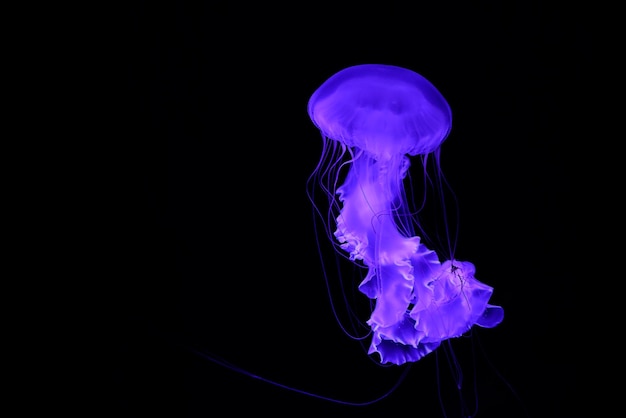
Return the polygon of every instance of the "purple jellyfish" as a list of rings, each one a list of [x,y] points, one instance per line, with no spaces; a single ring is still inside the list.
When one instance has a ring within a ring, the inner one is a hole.
[[[439,154],[440,146],[451,130],[451,109],[441,93],[425,78],[413,71],[392,65],[366,64],[349,67],[333,75],[314,92],[308,103],[308,114],[324,138],[324,147],[321,159],[312,176],[317,178],[330,200],[329,215],[335,223],[332,227],[337,251],[356,264],[363,266],[367,272],[357,288],[372,301],[371,315],[367,322],[372,334],[368,354],[378,353],[381,363],[403,364],[417,361],[434,350],[445,340],[463,335],[474,325],[490,328],[499,324],[503,318],[503,308],[488,303],[494,289],[474,278],[475,268],[472,263],[452,258],[442,261],[436,252],[426,247],[421,237],[416,235],[414,223],[422,230],[407,197],[405,185],[410,165],[409,156],[420,156],[424,164],[429,154]],[[343,177],[340,172],[344,169],[348,171]]]

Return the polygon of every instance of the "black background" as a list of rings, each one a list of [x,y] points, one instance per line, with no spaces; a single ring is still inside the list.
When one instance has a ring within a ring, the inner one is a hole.
[[[478,417],[574,417],[582,402],[579,348],[574,348],[576,303],[575,267],[570,261],[577,237],[572,217],[576,189],[571,136],[583,129],[574,101],[585,88],[593,44],[583,11],[547,3],[515,2],[442,2],[427,6],[425,1],[401,7],[394,2],[348,7],[321,3],[244,5],[226,2],[171,3],[133,2],[123,15],[118,59],[112,63],[123,79],[119,104],[121,151],[112,169],[121,176],[111,210],[119,218],[115,259],[121,262],[113,306],[115,363],[109,405],[115,416],[203,417],[274,413],[292,416],[310,413],[360,417],[378,414],[441,417],[440,395],[448,416],[462,416],[443,349],[413,365],[405,380],[387,398],[368,406],[348,406],[308,396],[256,379],[203,357],[200,352],[222,359],[243,370],[285,386],[349,402],[364,403],[385,394],[397,382],[404,368],[380,368],[370,361],[359,344],[342,334],[332,315],[317,251],[306,182],[321,153],[321,138],[306,114],[307,99],[324,80],[347,66],[366,63],[386,63],[410,68],[428,78],[448,100],[453,112],[453,129],[442,150],[442,167],[459,199],[461,224],[456,258],[474,262],[478,279],[494,287],[492,302],[505,308],[505,320],[496,328],[476,331],[476,339],[456,339],[451,345],[466,374],[463,389],[472,414],[474,402],[471,390],[477,388]],[[476,382],[471,370],[476,363]]]

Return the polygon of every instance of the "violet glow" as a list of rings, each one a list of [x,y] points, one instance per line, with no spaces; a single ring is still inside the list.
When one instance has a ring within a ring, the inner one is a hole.
[[[474,264],[452,258],[441,261],[440,255],[426,246],[414,230],[425,231],[416,215],[424,202],[419,203],[417,209],[410,204],[405,187],[410,165],[409,156],[419,156],[424,165],[424,182],[428,183],[426,163],[431,155],[439,175],[439,149],[451,130],[452,117],[450,107],[442,95],[427,79],[409,69],[388,65],[366,64],[349,67],[333,75],[314,92],[308,103],[308,114],[324,139],[324,147],[320,161],[311,177],[327,194],[330,203],[327,215],[322,215],[337,251],[367,271],[357,289],[373,301],[373,308],[367,323],[370,328],[371,342],[368,354],[378,353],[381,363],[403,364],[417,361],[434,350],[445,340],[463,335],[475,325],[488,328],[498,325],[503,320],[503,308],[488,303],[494,289],[476,280]],[[338,186],[343,170],[348,170],[342,185]]]

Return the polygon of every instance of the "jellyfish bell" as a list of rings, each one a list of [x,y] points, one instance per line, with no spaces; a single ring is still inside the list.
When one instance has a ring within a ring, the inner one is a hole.
[[[333,75],[314,92],[308,103],[308,112],[312,121],[325,137],[339,141],[350,147],[355,147],[367,151],[375,160],[386,160],[394,156],[426,154],[435,151],[450,133],[452,118],[450,107],[439,91],[425,78],[416,72],[397,66],[377,64],[365,64],[346,68]]]
[[[341,251],[353,262],[362,264],[367,271],[358,286],[359,290],[374,302],[367,324],[370,328],[371,340],[368,354],[378,353],[381,363],[402,364],[419,360],[434,350],[445,340],[463,335],[475,325],[488,328],[498,325],[503,319],[503,308],[488,303],[494,289],[474,278],[475,267],[472,263],[451,258],[442,261],[439,254],[427,247],[415,230],[425,231],[407,197],[404,181],[409,171],[410,156],[437,154],[451,130],[452,118],[448,103],[432,83],[419,74],[401,67],[379,64],[365,64],[345,68],[327,79],[311,96],[308,103],[308,114],[326,142],[320,161],[312,176],[319,181],[329,200],[329,212],[334,221],[328,236],[334,236]],[[349,167],[342,184],[340,170]]]

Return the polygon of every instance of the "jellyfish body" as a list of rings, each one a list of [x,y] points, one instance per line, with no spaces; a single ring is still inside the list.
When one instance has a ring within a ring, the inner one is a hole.
[[[446,100],[428,80],[411,70],[391,65],[367,64],[349,67],[333,75],[316,90],[308,102],[308,114],[324,139],[330,141],[316,171],[330,173],[332,169],[321,167],[323,160],[331,167],[341,165],[328,150],[339,148],[350,155],[348,172],[339,188],[325,188],[335,194],[337,211],[333,235],[340,249],[351,261],[362,264],[368,271],[357,288],[374,302],[368,324],[371,330],[369,354],[378,353],[381,363],[400,364],[417,361],[434,350],[445,340],[463,335],[473,326],[494,327],[503,319],[502,307],[488,304],[494,289],[474,278],[475,269],[473,263],[451,259],[441,261],[440,255],[426,246],[408,222],[402,221],[402,216],[410,213],[403,184],[410,166],[410,156],[424,156],[437,151],[450,132],[452,120],[451,111]]]

